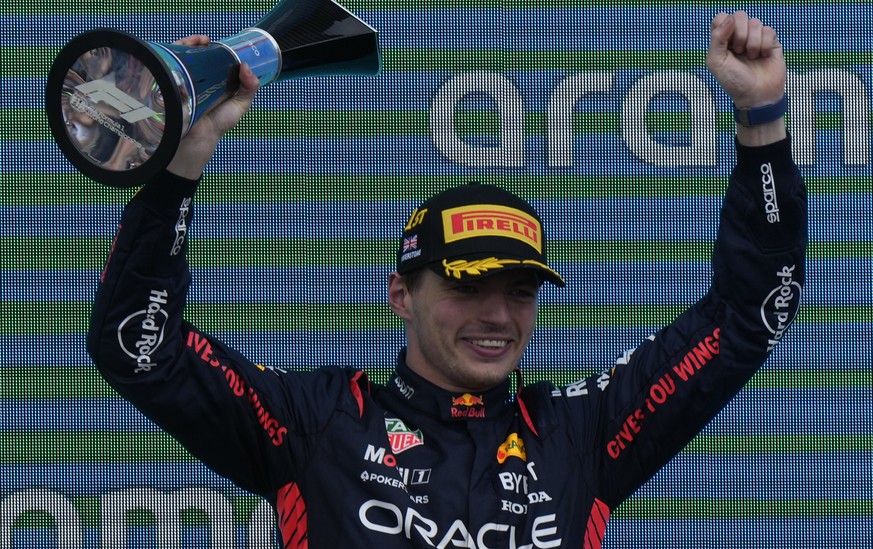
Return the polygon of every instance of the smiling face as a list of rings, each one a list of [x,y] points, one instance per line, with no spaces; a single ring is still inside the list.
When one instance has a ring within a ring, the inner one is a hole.
[[[517,366],[531,338],[537,314],[537,299],[540,283],[536,275],[528,269],[513,270],[469,281],[446,280],[425,268],[414,286],[410,288],[405,277],[393,272],[389,280],[389,302],[394,312],[404,320],[408,340],[407,363],[411,369],[429,381],[449,391],[468,392],[485,390],[502,383]]]

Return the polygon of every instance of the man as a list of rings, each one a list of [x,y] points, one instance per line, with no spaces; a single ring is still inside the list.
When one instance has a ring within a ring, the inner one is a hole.
[[[276,509],[282,547],[472,547],[481,548],[600,547],[609,513],[685,446],[759,368],[794,317],[803,282],[806,221],[805,190],[792,159],[783,119],[786,66],[774,31],[741,12],[714,17],[707,64],[737,107],[737,163],[726,197],[713,259],[714,279],[707,295],[607,372],[560,389],[543,382],[509,394],[510,380],[532,335],[541,283],[564,285],[562,276],[548,265],[543,227],[535,211],[518,197],[491,186],[469,185],[439,193],[413,212],[404,230],[395,273],[388,280],[389,306],[404,321],[408,346],[398,357],[396,373],[386,387],[370,385],[362,372],[339,368],[290,373],[258,366],[185,322],[182,317],[189,276],[184,259],[187,231],[197,182],[220,137],[249,109],[258,82],[246,67],[241,68],[241,91],[198,121],[164,175],[148,183],[126,208],[102,279],[89,334],[89,351],[112,386],[216,472],[269,500]],[[206,43],[206,37],[193,37],[187,43]]]

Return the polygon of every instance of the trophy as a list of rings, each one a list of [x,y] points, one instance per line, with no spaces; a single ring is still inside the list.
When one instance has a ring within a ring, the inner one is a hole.
[[[48,122],[55,140],[73,166],[88,177],[115,188],[140,185],[170,164],[181,140],[200,116],[226,93],[232,93],[239,87],[237,66],[246,61],[262,85],[282,80],[313,75],[373,75],[379,73],[380,61],[376,30],[331,0],[283,0],[252,27],[221,41],[194,47],[143,41],[121,30],[97,29],[78,35],[60,50],[48,74],[45,97]]]

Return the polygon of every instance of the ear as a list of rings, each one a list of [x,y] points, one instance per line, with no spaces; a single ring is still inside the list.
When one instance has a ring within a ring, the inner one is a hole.
[[[407,285],[404,277],[396,272],[392,272],[389,276],[388,283],[388,302],[391,309],[398,317],[405,320],[409,320],[412,315],[410,308],[410,304],[411,294]]]

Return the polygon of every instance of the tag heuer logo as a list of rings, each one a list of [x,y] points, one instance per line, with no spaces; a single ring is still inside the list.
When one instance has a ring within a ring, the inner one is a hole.
[[[422,431],[418,430],[412,431],[404,424],[402,420],[395,418],[386,418],[385,422],[388,439],[393,453],[397,454],[414,447],[424,444]]]

